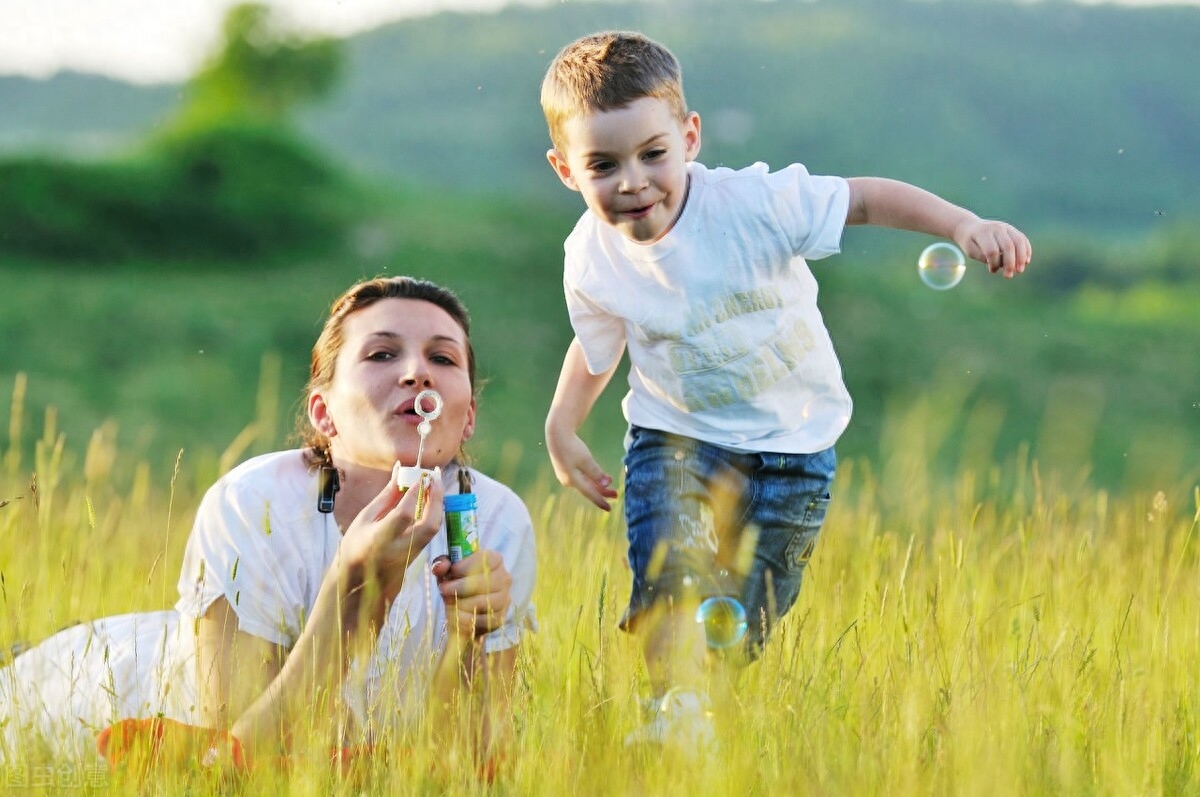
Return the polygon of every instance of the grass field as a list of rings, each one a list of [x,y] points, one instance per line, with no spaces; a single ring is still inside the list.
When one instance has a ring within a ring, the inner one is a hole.
[[[1115,496],[1044,472],[1035,461],[959,472],[951,484],[939,483],[919,460],[909,460],[902,479],[911,489],[899,495],[885,470],[859,460],[842,463],[833,507],[797,605],[760,662],[738,674],[733,698],[720,707],[721,755],[702,764],[627,752],[621,739],[635,723],[643,683],[637,651],[614,626],[629,584],[621,524],[545,483],[525,491],[539,537],[538,631],[522,649],[517,692],[515,753],[492,794],[854,795],[1200,794],[1200,694],[1195,687],[1200,650],[1200,557],[1197,553],[1200,487]],[[101,427],[84,451],[67,448],[50,432],[37,444],[34,462],[9,449],[0,469],[0,641],[38,640],[74,620],[171,605],[182,547],[206,478],[139,465]],[[285,785],[275,773],[258,773],[238,787],[238,794],[483,793],[489,790],[458,765],[464,752],[454,743],[379,761],[361,782],[339,782],[316,764],[299,764]],[[134,793],[136,788],[97,771],[88,778],[42,766],[3,773],[7,788]],[[198,775],[178,772],[159,785],[166,792],[211,793],[211,786]]]

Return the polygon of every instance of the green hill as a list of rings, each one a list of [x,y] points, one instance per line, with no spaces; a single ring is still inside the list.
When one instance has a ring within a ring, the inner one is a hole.
[[[600,28],[636,27],[671,44],[684,62],[689,101],[705,117],[703,161],[733,165],[803,161],[815,172],[883,174],[922,183],[988,214],[1009,217],[1036,231],[1067,227],[1094,235],[1145,233],[1166,220],[1200,217],[1200,140],[1200,94],[1193,86],[1200,67],[1200,7],[1085,6],[1061,2],[834,0],[734,3],[709,0],[675,0],[669,3],[571,2],[535,8],[513,7],[494,14],[442,14],[403,21],[350,39],[346,83],[331,102],[306,114],[306,129],[367,174],[473,192],[563,198],[543,161],[547,141],[536,98],[542,71],[556,50],[575,36]],[[178,94],[163,87],[82,90],[79,75],[33,84],[0,79],[0,107],[25,107],[30,113],[0,115],[0,141],[96,141],[132,131],[129,122],[151,122]]]
[[[671,43],[686,64],[690,100],[705,116],[705,161],[804,160],[816,171],[883,173],[917,182],[986,213],[1007,216],[1034,234],[1037,260],[1027,276],[1010,285],[974,269],[960,288],[945,294],[925,290],[913,274],[922,236],[851,230],[842,256],[815,265],[826,313],[858,411],[840,450],[907,484],[907,455],[920,452],[950,473],[969,467],[981,475],[1029,456],[1058,473],[1121,490],[1190,485],[1200,471],[1200,382],[1196,216],[1200,148],[1192,147],[1200,100],[1191,86],[1200,22],[1198,10],[957,3],[780,2],[748,4],[572,4],[487,15],[440,15],[398,24],[352,40],[348,86],[304,124],[312,139],[234,132],[122,150],[111,159],[55,160],[49,131],[37,157],[10,155],[0,162],[0,281],[0,418],[21,372],[28,375],[27,414],[0,439],[0,451],[31,448],[44,435],[43,456],[52,456],[59,431],[77,446],[110,417],[125,445],[168,473],[180,447],[202,482],[226,446],[231,458],[282,444],[321,314],[336,293],[358,277],[401,272],[434,278],[458,290],[472,307],[485,390],[475,451],[483,466],[529,479],[546,466],[540,428],[570,334],[560,296],[561,243],[581,206],[548,172],[536,84],[554,49],[580,33],[603,27],[638,27]],[[614,469],[620,456],[619,384],[613,384],[587,433],[599,456]],[[50,230],[31,248],[29,220],[14,224],[33,207]],[[222,175],[205,199],[188,183],[212,173]],[[154,217],[136,216],[109,223],[113,202]],[[68,257],[52,248],[72,243],[89,254]],[[75,119],[87,119],[87,99],[76,94]],[[253,420],[257,437],[237,437]]]
[[[284,128],[244,125],[218,126],[188,133],[153,137],[145,146],[120,158],[95,162],[81,162],[42,156],[0,160],[0,256],[92,263],[154,259],[170,262],[241,262],[281,257],[300,250],[311,252],[338,248],[369,206],[362,186],[347,177],[341,168]]]
[[[185,465],[201,484],[211,477],[223,450],[235,458],[283,444],[306,376],[307,354],[329,301],[357,277],[406,272],[438,280],[460,291],[472,311],[484,391],[474,452],[483,467],[526,482],[546,469],[540,431],[570,334],[561,297],[561,241],[575,220],[575,209],[549,203],[515,202],[422,189],[375,193],[371,212],[336,252],[295,250],[288,256],[224,262],[136,259],[73,265],[9,258],[0,260],[3,307],[0,323],[0,417],[11,415],[7,401],[21,372],[29,376],[25,417],[0,438],[0,451],[26,450],[41,436],[44,456],[52,456],[60,432],[78,449],[109,418],[124,450],[145,458],[165,477],[182,447]],[[839,450],[909,484],[906,461],[933,462],[950,474],[967,467],[986,480],[994,467],[1010,478],[1020,456],[1033,456],[1051,473],[1117,490],[1184,488],[1200,475],[1200,410],[1197,406],[1200,280],[1185,267],[1198,245],[1194,231],[1150,241],[1135,249],[1082,249],[1047,240],[1028,275],[1010,284],[973,267],[962,285],[949,293],[930,292],[915,277],[915,257],[928,240],[919,235],[851,229],[842,255],[813,265],[822,286],[822,305],[856,402],[856,417]],[[618,378],[601,402],[585,435],[607,466],[618,469],[622,431],[618,403],[624,378]],[[1082,255],[1093,271],[1079,284],[1061,286],[1055,278]],[[1136,258],[1143,277],[1131,284],[1120,268]],[[253,422],[254,437],[238,437]]]
[[[180,88],[172,85],[144,86],[129,84],[96,75],[67,72],[43,79],[32,79],[15,76],[0,76],[0,151],[15,152],[69,150],[78,154],[110,154],[126,147],[131,139],[141,138],[147,130],[165,120],[178,101]]]
[[[492,16],[447,14],[401,23],[355,38],[349,83],[330,106],[311,114],[311,130],[356,162],[415,180],[504,193],[561,191],[546,171],[543,156],[547,141],[536,98],[541,75],[553,52],[574,37],[598,28],[635,27],[670,44],[684,63],[689,102],[706,120],[702,161],[728,164],[805,162],[814,172],[883,174],[925,184],[987,212],[1042,229],[1064,226],[1096,232],[1145,230],[1157,222],[1156,212],[1193,218],[1200,214],[1200,197],[1192,188],[1200,177],[1200,95],[1193,87],[1200,65],[1200,8],[1085,7],[1060,3],[854,1],[734,3],[694,1],[668,3],[564,4],[545,9],[512,8]]]

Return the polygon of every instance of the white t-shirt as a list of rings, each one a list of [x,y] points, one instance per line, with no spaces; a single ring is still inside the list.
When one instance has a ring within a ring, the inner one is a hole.
[[[75,626],[50,637],[0,670],[0,763],[20,759],[20,751],[32,743],[56,752],[61,759],[85,764],[95,760],[95,734],[119,719],[160,715],[192,724],[200,724],[195,661],[195,621],[222,595],[237,614],[241,630],[289,649],[298,637],[342,537],[332,517],[316,511],[317,478],[306,466],[299,450],[257,456],[239,466],[215,483],[202,500],[186,549],[175,610],[122,615]],[[448,549],[444,529],[410,566],[369,662],[354,662],[343,693],[361,729],[413,719],[423,713],[430,672],[446,640],[445,609],[428,564]],[[494,652],[517,645],[525,628],[537,628],[532,596],[537,569],[532,522],[524,503],[507,487],[472,469],[480,546],[500,553],[512,578],[511,603],[504,625],[487,636],[484,648]],[[457,467],[444,470],[446,493],[457,493]]]
[[[838,253],[848,211],[849,185],[842,177],[812,176],[798,163],[772,174],[762,162],[738,171],[690,163],[687,201],[673,228],[660,240],[648,245],[630,241],[588,210],[565,242],[564,288],[571,322],[592,374],[609,370],[627,345],[630,359],[629,391],[622,405],[631,424],[684,435],[737,450],[809,454],[831,446],[847,426],[853,408],[837,358],[817,305],[817,284],[805,261]]]
[[[298,638],[342,537],[332,515],[316,512],[317,480],[297,450],[259,456],[239,466],[217,482],[203,499],[184,556],[176,610],[185,617],[200,618],[218,597],[224,596],[237,615],[241,630],[289,649]],[[355,663],[346,684],[346,699],[359,722],[378,722],[382,716],[420,715],[430,670],[442,651],[446,637],[445,608],[430,571],[430,561],[449,551],[444,528],[408,568],[400,593],[393,602],[371,661]],[[536,626],[532,597],[536,573],[535,544],[528,508],[510,488],[472,469],[480,546],[500,553],[512,578],[511,600],[504,624],[485,638],[485,651],[494,652],[518,645],[524,629]],[[446,494],[458,493],[456,465],[442,470]]]

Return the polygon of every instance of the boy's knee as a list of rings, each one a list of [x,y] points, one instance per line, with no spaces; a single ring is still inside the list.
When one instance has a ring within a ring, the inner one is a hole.
[[[685,556],[666,556],[653,568],[645,572],[636,572],[629,607],[620,624],[622,630],[634,630],[639,618],[648,612],[665,610],[675,607],[688,607],[692,612],[704,599],[716,596],[737,596],[740,590],[727,571],[715,567],[711,559],[697,558]]]

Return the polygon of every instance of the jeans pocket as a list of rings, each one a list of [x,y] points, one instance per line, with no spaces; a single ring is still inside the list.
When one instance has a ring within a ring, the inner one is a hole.
[[[785,558],[788,568],[794,571],[803,569],[811,557],[831,501],[831,495],[827,494],[820,496],[813,496],[807,502],[802,520],[795,530],[785,552]]]

